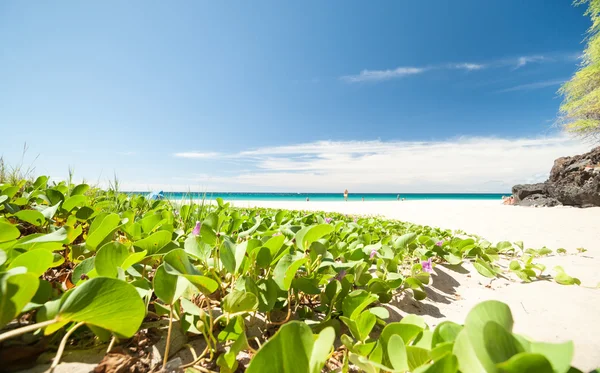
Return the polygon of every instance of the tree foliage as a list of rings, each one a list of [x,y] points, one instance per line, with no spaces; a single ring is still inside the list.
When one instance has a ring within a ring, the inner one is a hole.
[[[567,131],[580,136],[600,139],[600,0],[576,0],[573,5],[587,5],[586,15],[590,16],[592,24],[588,31],[587,44],[582,57],[581,67],[570,80],[563,85],[559,92],[563,95],[564,99],[560,109],[560,122]]]

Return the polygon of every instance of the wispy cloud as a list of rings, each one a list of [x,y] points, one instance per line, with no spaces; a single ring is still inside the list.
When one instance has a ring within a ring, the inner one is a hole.
[[[117,152],[117,155],[128,156],[138,155],[137,154],[137,152],[133,151],[128,151],[124,152]]]
[[[358,75],[350,75],[341,77],[342,80],[352,83],[363,82],[369,82],[387,80],[404,77],[406,76],[420,74],[426,71],[428,68],[420,67],[397,67],[399,68],[384,70],[365,70],[361,71]]]
[[[455,69],[462,69],[470,71],[483,69],[487,66],[483,64],[469,63],[459,63],[457,64],[450,64],[449,67]]]
[[[555,159],[560,156],[573,155],[587,151],[590,146],[561,136],[540,138],[514,138],[468,137],[431,142],[409,141],[324,141],[253,149],[222,156],[249,160],[245,171],[236,175],[227,174],[195,175],[186,181],[199,190],[245,191],[331,192],[347,189],[358,192],[508,192],[513,184],[536,181],[546,178]],[[187,180],[180,179],[177,185],[164,185],[164,190],[188,190],[188,185],[180,185]]]
[[[535,55],[533,56],[522,56],[517,59],[515,69],[518,69],[527,65],[528,64],[541,62],[547,59],[545,56],[539,55]]]
[[[502,93],[518,91],[522,91],[540,89],[553,86],[557,86],[562,84],[568,79],[554,79],[556,80],[551,80],[529,83],[515,86],[497,91],[497,93]]]
[[[220,153],[212,152],[200,152],[193,151],[189,152],[181,152],[173,154],[175,157],[182,158],[202,159],[219,157]]]
[[[474,71],[492,68],[512,68],[513,71],[524,67],[528,65],[539,63],[559,62],[572,62],[575,57],[582,54],[570,52],[568,53],[549,53],[546,55],[528,55],[509,58],[505,58],[478,63],[470,62],[450,63],[422,66],[402,67],[398,67],[394,69],[378,70],[370,70],[366,69],[355,75],[347,75],[340,77],[341,80],[350,83],[373,82],[378,82],[401,78],[412,75],[422,74],[428,72],[439,70],[457,70]]]

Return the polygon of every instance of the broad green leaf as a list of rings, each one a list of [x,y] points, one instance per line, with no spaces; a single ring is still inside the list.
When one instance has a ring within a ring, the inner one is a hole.
[[[87,197],[83,195],[75,195],[66,199],[62,205],[63,209],[69,212],[75,208],[77,207],[81,207],[86,203],[87,199]]]
[[[456,356],[449,354],[434,362],[433,364],[419,367],[413,373],[454,373],[458,372],[458,364]]]
[[[86,184],[80,184],[76,186],[75,186],[71,192],[70,195],[73,196],[78,195],[82,195],[89,190],[90,186]]]
[[[331,233],[334,229],[333,225],[329,224],[320,224],[315,226],[303,228],[296,235],[296,245],[300,250],[304,251],[309,248],[312,243],[327,235]]]
[[[171,232],[162,230],[158,231],[143,239],[133,242],[133,245],[141,250],[147,251],[148,255],[153,255],[157,253],[167,245],[171,242],[172,236]]]
[[[0,328],[7,324],[21,313],[24,307],[29,303],[36,293],[39,285],[38,276],[32,273],[25,273],[9,274],[5,273],[0,275]]]
[[[408,244],[414,240],[417,236],[417,234],[415,233],[407,233],[395,239],[392,245],[395,250],[404,249],[406,248]]]
[[[405,343],[410,343],[424,330],[417,325],[411,324],[405,324],[398,322],[394,322],[386,325],[382,331],[380,336],[380,340],[385,346],[392,335],[399,335]]]
[[[454,342],[459,333],[463,328],[463,326],[450,321],[444,321],[437,326],[434,331],[432,339],[432,348],[442,343],[449,342]]]
[[[463,373],[480,372],[484,370],[489,373],[497,372],[496,364],[490,356],[486,348],[484,334],[484,330],[485,326],[488,322],[492,321],[510,333],[512,331],[513,323],[512,315],[508,306],[502,302],[490,300],[480,303],[471,309],[466,318],[464,328],[458,335],[455,342],[454,353],[458,358],[460,369]]]
[[[402,338],[398,335],[394,333],[387,342],[387,355],[391,365],[395,370],[401,371],[405,371],[409,369],[409,362],[407,352],[407,348]]]
[[[157,268],[153,282],[154,291],[157,297],[166,304],[172,304],[180,298],[190,285],[190,282],[184,277],[171,274],[166,271],[164,263]]]
[[[355,290],[349,294],[343,299],[342,308],[343,314],[350,319],[354,320],[359,317],[359,316],[366,307],[377,300],[379,298],[377,296],[368,292],[364,290]]]
[[[49,251],[43,249],[39,249],[26,252],[16,257],[10,264],[8,268],[23,267],[27,268],[27,272],[31,273],[38,277],[45,273],[48,269],[52,267],[54,260],[54,255]]]
[[[72,273],[71,280],[73,284],[78,284],[79,281],[83,280],[84,275],[86,275],[95,269],[95,257],[91,257],[86,259],[81,262],[74,268]]]
[[[114,241],[102,246],[97,252],[95,262],[95,268],[98,275],[108,277],[117,278],[118,272],[117,268],[121,266],[125,260],[130,254],[126,246],[118,242]]]
[[[251,312],[257,309],[259,304],[258,299],[253,293],[234,290],[223,299],[222,307],[224,311],[229,313],[246,312]]]
[[[94,251],[109,239],[119,225],[120,223],[120,219],[119,215],[113,213],[104,217],[99,224],[93,225],[97,222],[94,219],[94,223],[90,229],[86,242],[86,250]],[[94,228],[92,231],[92,227]],[[95,218],[98,219],[99,217]]]
[[[20,233],[19,229],[15,226],[9,223],[1,222],[0,220],[0,242],[5,242],[13,240],[19,238],[20,234]]]
[[[7,255],[5,251],[1,249],[0,250],[0,266],[4,264],[5,263],[7,259]]]
[[[303,257],[298,258],[293,256],[290,254],[286,254],[280,259],[275,268],[273,274],[273,278],[279,287],[283,290],[288,291],[291,285],[293,279],[298,270],[308,259]]]
[[[302,322],[292,321],[283,325],[258,351],[251,361],[245,373],[290,373],[311,372],[311,363],[310,359],[312,355],[314,341],[312,332],[309,326]]]
[[[571,365],[571,362],[574,355],[574,345],[572,341],[558,344],[539,342],[531,342],[529,352],[542,355],[549,361],[556,373],[564,373],[568,372]]]
[[[534,353],[521,353],[514,356],[509,360],[498,365],[499,372],[506,373],[552,373],[553,371],[551,364],[543,355]]]
[[[121,337],[129,338],[137,332],[145,316],[146,308],[144,303],[133,285],[121,280],[103,277],[91,279],[76,287],[61,304],[58,316],[59,321],[67,321],[84,322],[111,331]]]
[[[47,219],[49,220],[53,218],[56,213],[62,202],[59,201],[59,202],[55,204],[52,206],[48,207],[41,211],[42,215]]]
[[[335,331],[333,327],[327,327],[321,331],[315,341],[310,358],[309,365],[310,366],[309,373],[320,373],[325,365],[332,348],[335,338]]]
[[[501,325],[494,321],[489,321],[484,326],[483,334],[485,347],[488,355],[494,363],[499,364],[509,359],[513,356],[521,352],[524,352],[524,349],[515,337]]]
[[[222,243],[220,253],[222,263],[229,273],[236,274],[241,266],[244,256],[246,252],[246,247],[247,243],[245,242],[237,245],[229,240],[225,239]]]
[[[495,278],[496,274],[490,266],[490,265],[479,258],[474,262],[473,261],[473,265],[478,272],[483,276],[490,278]]]
[[[45,218],[43,214],[36,210],[21,210],[16,213],[15,216],[19,219],[35,226],[40,226],[45,222]]]

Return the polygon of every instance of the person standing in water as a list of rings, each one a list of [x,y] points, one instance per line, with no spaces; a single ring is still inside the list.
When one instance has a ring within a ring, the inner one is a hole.
[[[344,200],[347,201],[348,199],[348,197],[349,193],[347,189],[345,189],[344,194]]]
[[[397,201],[400,201],[400,196],[398,193],[397,197]]]

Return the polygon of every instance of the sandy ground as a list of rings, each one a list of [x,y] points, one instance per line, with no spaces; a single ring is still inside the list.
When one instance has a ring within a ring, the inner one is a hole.
[[[469,309],[480,301],[494,299],[507,303],[511,308],[515,321],[515,331],[539,341],[558,342],[573,340],[575,344],[575,353],[573,365],[585,372],[600,367],[600,289],[595,288],[600,282],[600,208],[580,209],[567,207],[535,208],[504,206],[498,201],[428,201],[358,202],[290,202],[259,201],[235,201],[233,205],[241,207],[258,206],[274,208],[327,211],[365,215],[375,215],[443,228],[458,229],[481,236],[493,242],[505,240],[512,241],[523,241],[526,247],[539,248],[545,246],[551,249],[566,248],[569,255],[556,255],[535,260],[546,265],[552,275],[555,265],[561,265],[567,273],[582,280],[582,286],[564,286],[546,280],[527,284],[499,279],[492,281],[481,276],[468,264],[461,268],[436,267],[428,299],[423,302],[416,302],[410,299],[400,299],[390,306],[393,315],[398,318],[407,313],[415,313],[423,315],[433,327],[446,319],[462,323]],[[584,254],[577,254],[576,248],[588,249]]]

